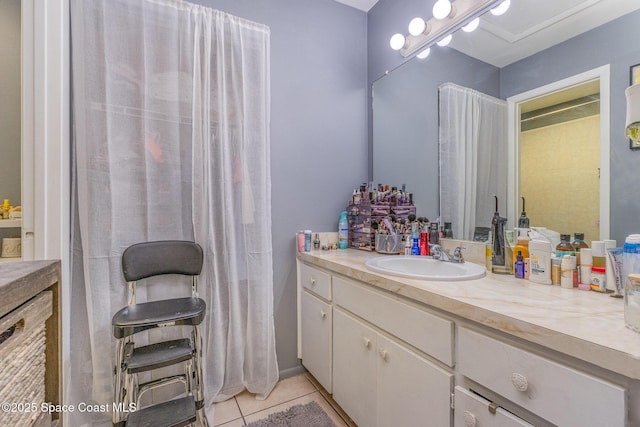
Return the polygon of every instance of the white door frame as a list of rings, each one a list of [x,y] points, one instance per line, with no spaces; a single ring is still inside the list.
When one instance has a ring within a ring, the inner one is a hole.
[[[508,174],[507,218],[514,227],[517,223],[519,202],[518,196],[520,185],[519,181],[520,131],[521,104],[534,99],[565,89],[591,81],[599,80],[600,88],[600,240],[609,239],[610,231],[610,65],[608,64],[582,73],[508,98]]]
[[[69,274],[70,220],[70,45],[69,0],[22,0],[22,106],[22,199],[23,213],[22,234],[23,256],[24,260],[60,259],[62,267],[61,276],[61,339],[62,355],[60,380],[64,382],[69,371],[69,340],[71,301]],[[62,401],[67,402],[67,387],[62,387]],[[65,412],[62,416],[63,425],[68,425]]]

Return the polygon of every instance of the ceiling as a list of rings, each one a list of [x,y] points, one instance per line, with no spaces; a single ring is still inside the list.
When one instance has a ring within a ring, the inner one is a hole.
[[[511,6],[507,13],[501,16],[494,16],[488,13],[482,17],[479,29],[472,33],[456,32],[450,46],[461,52],[498,67],[503,67],[610,21],[640,8],[640,1],[636,0],[511,0]],[[378,0],[335,0],[367,12],[376,4]],[[425,2],[434,2],[434,0],[425,0]],[[422,17],[429,20],[429,15]],[[406,32],[406,27],[399,30]]]

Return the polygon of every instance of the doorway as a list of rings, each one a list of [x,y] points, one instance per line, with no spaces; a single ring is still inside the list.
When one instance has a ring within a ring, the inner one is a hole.
[[[609,66],[605,66],[527,92],[508,99],[509,109],[509,219],[515,224],[522,208],[521,196],[525,196],[527,213],[533,226],[545,227],[562,234],[585,233],[585,241],[609,239]]]

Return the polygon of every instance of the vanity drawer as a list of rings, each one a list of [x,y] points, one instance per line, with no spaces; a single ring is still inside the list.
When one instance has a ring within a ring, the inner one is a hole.
[[[330,302],[332,297],[331,286],[331,275],[323,271],[302,263],[300,263],[300,278],[302,286],[312,292]]]
[[[476,394],[459,386],[455,386],[455,404],[454,427],[534,427],[522,419],[498,406],[492,410],[491,406],[491,402]]]
[[[465,328],[458,328],[458,369],[465,376],[550,422],[560,426],[609,426],[625,426],[626,414],[626,393],[625,389],[574,369],[543,358],[534,354]]]
[[[453,367],[453,322],[445,319],[381,293],[369,289],[364,285],[360,285],[344,279],[333,276],[333,294],[335,303],[422,351],[449,366]]]

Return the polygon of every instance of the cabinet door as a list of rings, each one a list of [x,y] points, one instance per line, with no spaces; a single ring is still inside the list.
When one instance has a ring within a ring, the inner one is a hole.
[[[301,319],[302,325],[301,337],[302,341],[302,363],[328,392],[332,392],[331,374],[332,350],[331,334],[332,332],[332,307],[318,298],[306,291],[302,291],[302,315]]]
[[[406,348],[382,336],[378,336],[377,340],[378,366],[377,409],[378,427],[412,426],[450,426],[452,413],[451,404],[451,394],[453,383],[453,375]]]
[[[373,427],[377,426],[376,417],[376,347],[376,332],[359,321],[337,308],[334,311],[333,324],[333,398],[349,415],[357,425],[364,427]]]

